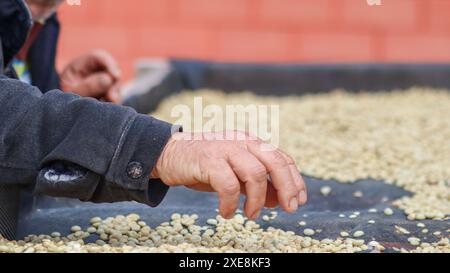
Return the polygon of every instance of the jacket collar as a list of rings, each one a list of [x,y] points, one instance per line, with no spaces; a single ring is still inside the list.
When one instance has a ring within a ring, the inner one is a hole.
[[[0,52],[0,57],[3,55],[3,64],[0,58],[0,70],[4,69],[9,64],[12,59],[20,50],[24,44],[28,36],[30,29],[33,24],[30,12],[24,0],[0,0],[0,44],[1,42],[0,51],[2,48],[2,55]]]

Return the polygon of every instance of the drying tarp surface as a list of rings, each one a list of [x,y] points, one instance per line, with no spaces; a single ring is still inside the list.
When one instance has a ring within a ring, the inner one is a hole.
[[[244,90],[250,90],[262,95],[286,95],[325,92],[338,88],[354,91],[363,90],[373,91],[422,86],[450,88],[450,65],[361,64],[347,65],[254,65],[199,62],[178,60],[171,62],[171,70],[158,85],[152,87],[144,94],[128,98],[125,104],[134,108],[141,113],[150,113],[165,97],[185,89],[215,88],[220,90],[236,92]],[[432,234],[436,230],[444,231],[450,228],[450,221],[422,221],[430,231],[426,234],[422,233],[416,222],[407,220],[402,211],[395,209],[390,203],[398,198],[411,194],[399,188],[386,184],[381,181],[366,180],[351,184],[342,184],[335,181],[323,181],[309,177],[305,177],[309,192],[309,202],[295,214],[288,214],[280,211],[278,217],[270,222],[258,221],[263,227],[272,226],[302,234],[304,227],[299,226],[298,221],[306,221],[307,227],[322,231],[313,237],[318,238],[337,238],[342,230],[351,234],[357,230],[362,230],[366,233],[362,238],[369,241],[374,239],[389,247],[400,247],[411,248],[407,241],[408,237],[414,236],[427,241],[437,241],[439,237]],[[182,188],[175,188],[170,190],[162,204],[157,208],[151,208],[135,203],[97,204],[82,203],[74,200],[54,199],[44,197],[34,198],[24,197],[18,233],[19,238],[29,234],[48,234],[54,231],[68,232],[72,225],[88,226],[90,218],[96,216],[105,217],[137,212],[150,226],[155,226],[170,219],[171,213],[199,214],[199,224],[205,224],[207,218],[216,217],[217,199],[215,194],[198,193]],[[409,236],[394,232],[396,224],[410,231]],[[322,186],[329,186],[333,189],[329,196],[324,196],[319,192]],[[382,211],[388,207],[393,208],[395,213],[391,216],[386,216]],[[364,198],[354,197],[354,191],[363,191]],[[355,210],[361,213],[357,218],[348,218]],[[378,209],[376,213],[367,212],[373,208]],[[447,232],[439,236],[448,236]],[[374,219],[374,224],[367,223]]]

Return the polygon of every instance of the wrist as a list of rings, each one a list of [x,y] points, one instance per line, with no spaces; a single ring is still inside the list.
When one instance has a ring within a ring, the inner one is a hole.
[[[183,133],[178,132],[173,134],[167,142],[162,151],[156,163],[151,172],[151,178],[154,179],[154,178],[161,179],[161,174],[163,169],[164,163],[167,159],[168,158],[170,158],[170,154],[172,153],[173,147],[174,146],[177,139],[181,139],[179,138],[182,137]]]

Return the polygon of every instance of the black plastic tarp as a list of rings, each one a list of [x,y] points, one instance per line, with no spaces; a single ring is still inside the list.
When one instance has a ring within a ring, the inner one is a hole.
[[[176,60],[171,63],[171,70],[158,85],[152,87],[144,94],[128,98],[126,105],[133,107],[143,113],[149,113],[166,97],[185,89],[211,88],[235,92],[250,90],[263,95],[286,95],[325,92],[338,88],[344,88],[351,91],[365,90],[370,91],[387,90],[417,86],[425,86],[443,88],[450,88],[450,65],[363,64],[329,65],[263,65],[214,63]],[[411,248],[407,241],[408,237],[413,236],[421,238],[425,241],[433,242],[444,236],[448,237],[449,221],[422,221],[430,231],[426,234],[422,233],[416,222],[407,220],[403,212],[393,207],[391,202],[409,193],[397,187],[378,181],[365,180],[352,184],[345,184],[306,177],[309,193],[309,202],[294,215],[280,212],[278,217],[270,222],[258,221],[263,227],[272,226],[302,234],[304,227],[298,225],[298,221],[305,221],[308,228],[322,230],[313,237],[319,238],[337,238],[342,230],[351,234],[358,229],[365,232],[364,240],[376,240],[389,247],[400,247]],[[48,234],[53,231],[68,232],[71,225],[87,226],[90,218],[96,216],[105,217],[137,212],[151,227],[167,221],[172,213],[200,214],[199,224],[204,224],[207,218],[216,216],[217,200],[215,194],[198,193],[182,188],[175,188],[170,190],[168,195],[160,206],[154,209],[135,203],[101,204],[97,205],[70,200],[41,197],[23,203],[18,235],[19,238],[29,234]],[[325,198],[320,192],[320,188],[326,185],[332,188],[331,194]],[[395,232],[395,225],[405,228],[412,234],[406,235]],[[382,211],[387,207],[394,208],[394,215],[386,216]],[[349,219],[349,215],[357,211],[361,212],[357,218]],[[361,198],[353,196],[355,191],[360,191],[365,195]],[[445,231],[438,237],[433,235],[433,231]],[[378,213],[368,213],[370,208],[376,208]],[[375,224],[369,224],[368,220],[374,220]],[[343,213],[346,217],[338,217]]]

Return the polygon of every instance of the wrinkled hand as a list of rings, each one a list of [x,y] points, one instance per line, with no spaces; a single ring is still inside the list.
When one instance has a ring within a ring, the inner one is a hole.
[[[119,81],[121,76],[121,72],[119,66],[112,56],[107,52],[103,50],[96,50],[76,59],[65,68],[60,76],[61,80],[61,89],[68,92],[72,92],[85,97],[91,97],[110,102],[117,103],[117,104],[121,102],[120,89]]]
[[[264,150],[262,145],[268,145],[255,138],[251,139],[247,134],[239,132],[232,132],[234,140],[222,140],[225,133],[205,133],[201,134],[179,133],[174,134],[165,147],[152,173],[152,177],[158,177],[169,186],[185,186],[194,190],[218,193],[220,214],[227,219],[233,216],[239,205],[239,197],[241,192],[247,196],[244,209],[246,216],[250,219],[258,218],[263,207],[276,207],[279,203],[282,209],[291,213],[295,212],[299,206],[306,203],[307,197],[305,184],[293,159],[278,149]]]

